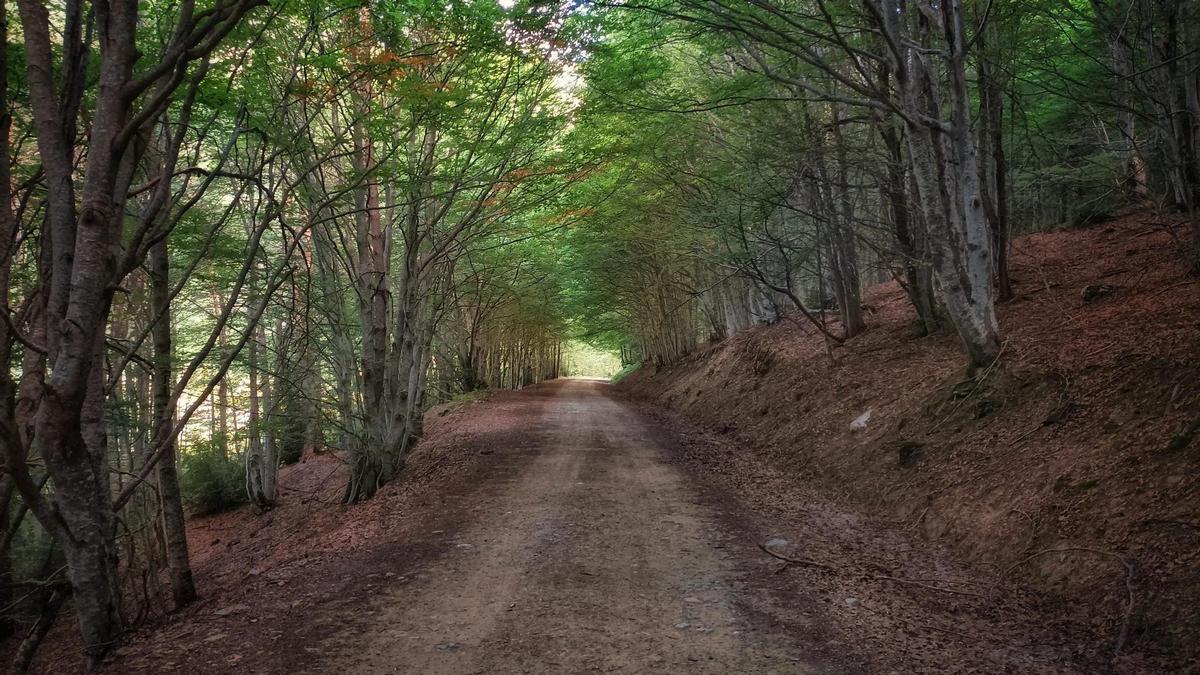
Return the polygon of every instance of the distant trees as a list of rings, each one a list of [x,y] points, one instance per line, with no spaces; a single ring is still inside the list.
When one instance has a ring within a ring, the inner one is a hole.
[[[1122,164],[1122,179],[1129,188],[1142,197],[1154,195],[1194,216],[1200,206],[1200,81],[1196,72],[1200,64],[1200,8],[1186,0],[1151,2],[1143,0],[1092,0],[1092,16],[1068,9],[1061,12],[1067,24],[1084,31],[1089,19],[1108,46],[1107,58],[1096,55],[1109,69],[1112,95],[1104,103],[1114,111],[1117,120],[1109,146]],[[1192,237],[1193,270],[1200,274],[1200,219],[1193,218]]]
[[[404,27],[363,12],[342,26],[345,62],[332,72],[306,72],[314,80],[334,82],[340,74],[350,78],[345,89],[320,98],[305,95],[299,102],[303,117],[318,120],[306,130],[312,147],[339,143],[343,159],[321,166],[309,189],[325,196],[310,203],[309,221],[315,223],[315,255],[331,292],[322,310],[341,334],[331,343],[340,353],[330,355],[340,399],[348,403],[337,419],[352,470],[345,497],[349,503],[369,498],[399,471],[419,431],[437,330],[446,316],[467,309],[449,306],[462,279],[457,265],[479,242],[500,236],[554,192],[561,171],[550,162],[549,142],[563,119],[550,82],[559,68],[546,56],[510,43],[494,15],[462,13],[443,25],[416,13]],[[465,361],[472,370],[478,367],[472,354]],[[476,384],[477,375],[467,374],[468,384]],[[357,336],[345,330],[357,324]]]

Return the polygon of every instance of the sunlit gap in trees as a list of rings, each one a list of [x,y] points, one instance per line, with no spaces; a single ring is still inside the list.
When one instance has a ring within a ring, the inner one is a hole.
[[[567,377],[610,378],[620,370],[622,364],[617,353],[611,351],[598,348],[581,341],[573,340],[565,344],[562,353],[562,374]]]

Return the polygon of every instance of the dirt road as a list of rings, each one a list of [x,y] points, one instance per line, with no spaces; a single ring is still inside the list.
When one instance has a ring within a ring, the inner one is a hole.
[[[915,539],[902,524],[875,524],[810,486],[794,470],[784,474],[738,446],[734,438],[702,432],[648,406],[624,401],[605,383],[567,379],[513,392],[492,392],[485,401],[434,410],[424,439],[403,473],[368,503],[340,506],[340,459],[326,452],[281,472],[282,501],[266,515],[243,509],[189,523],[201,601],[131,634],[108,663],[106,673],[308,673],[890,673],[897,672],[1050,673],[1151,672],[1151,668],[1113,667],[1113,636],[1084,630],[1051,600],[1014,587],[1012,578],[960,566],[932,543]],[[70,625],[62,624],[39,669],[44,673],[77,672],[81,668]],[[758,545],[808,563],[785,565]]]
[[[319,657],[310,672],[372,673],[779,672],[888,672],[898,669],[984,672],[1068,672],[1086,669],[1085,660],[1053,620],[1030,609],[1030,601],[999,590],[889,532],[882,532],[814,498],[801,500],[800,513],[757,508],[688,469],[678,436],[611,396],[606,383],[571,380],[544,385],[534,394],[515,399],[507,414],[512,429],[478,451],[493,457],[482,484],[442,508],[461,512],[446,529],[428,532],[439,553],[388,578],[384,591],[352,621],[308,651]],[[820,558],[820,566],[784,568],[756,547],[779,532],[770,545],[795,556]],[[781,477],[762,474],[745,479],[767,491]],[[345,610],[325,617],[331,626],[347,619]]]
[[[607,385],[586,381],[569,381],[554,386],[555,396],[528,419],[528,442],[522,469],[474,506],[478,521],[460,531],[444,533],[454,543],[450,552],[421,571],[416,581],[378,598],[370,632],[355,631],[330,637],[322,670],[365,673],[590,672],[648,672],[662,669],[701,672],[810,672],[801,648],[779,633],[758,630],[739,610],[738,562],[725,549],[723,532],[711,510],[701,505],[679,469],[665,462],[663,452],[643,422],[600,390]]]

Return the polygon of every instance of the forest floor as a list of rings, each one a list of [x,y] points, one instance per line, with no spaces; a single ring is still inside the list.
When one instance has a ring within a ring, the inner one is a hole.
[[[604,382],[566,379],[433,413],[430,432],[404,477],[370,503],[351,508],[322,502],[336,498],[336,482],[325,479],[339,464],[326,454],[284,470],[282,506],[264,517],[245,510],[192,521],[191,535],[202,602],[135,633],[108,663],[108,672],[298,673],[659,672],[853,673],[890,672],[1097,672],[1106,669],[1105,647],[1039,596],[1010,586],[998,577],[962,567],[934,547],[840,509],[818,494],[760,465],[744,483],[789,502],[786,511],[754,507],[744,489],[728,489],[697,469],[696,456],[740,450],[665,413],[643,413]],[[70,626],[61,625],[38,663],[45,672],[71,672],[77,664]],[[783,556],[811,561],[788,565],[759,549],[761,543]]]

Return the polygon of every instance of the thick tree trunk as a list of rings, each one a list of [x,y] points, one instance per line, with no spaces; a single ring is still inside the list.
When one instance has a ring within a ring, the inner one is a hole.
[[[925,59],[911,43],[903,47],[905,76],[900,86],[902,106],[905,110],[910,159],[929,236],[931,257],[946,312],[962,340],[972,371],[992,364],[1000,354],[1001,340],[995,313],[991,257],[991,236],[984,210],[978,167],[976,143],[971,133],[970,102],[966,84],[965,47],[960,0],[949,0],[938,8],[948,41],[947,75],[951,115],[949,121],[932,124],[924,120],[939,120],[932,80]],[[896,27],[900,15],[894,13],[889,21]]]
[[[253,5],[251,0],[223,6],[198,25],[199,15],[183,11],[186,23],[163,33],[174,36],[162,60],[134,78],[139,4],[124,2],[93,5],[98,58],[90,59],[80,35],[82,3],[72,0],[56,10],[53,23],[46,5],[38,0],[19,0],[31,114],[44,176],[45,204],[38,295],[45,303],[37,317],[49,368],[27,360],[20,387],[40,390],[16,405],[16,415],[31,402],[36,409],[27,446],[14,448],[11,435],[7,440],[9,460],[22,460],[26,447],[38,447],[55,489],[49,497],[40,494],[23,463],[9,467],[25,501],[64,552],[84,647],[95,664],[109,650],[122,628],[117,606],[116,552],[104,418],[104,345],[112,298],[124,274],[141,262],[142,248],[116,259],[128,221],[125,205],[135,167],[140,163],[140,132],[169,105],[190,61],[210,51]],[[85,134],[79,134],[77,115],[85,84],[95,81]],[[65,16],[60,60],[55,57],[61,16]],[[80,136],[88,138],[86,160],[75,145]],[[132,106],[136,100],[150,106],[134,114]],[[166,198],[169,180],[155,189]],[[23,427],[26,419],[9,421],[13,427]],[[152,87],[160,95],[141,96]]]
[[[54,388],[47,388],[38,410],[36,437],[55,487],[56,514],[35,511],[39,521],[53,533],[64,553],[81,635],[87,653],[96,661],[111,647],[121,632],[121,622],[117,607],[118,589],[114,519],[110,505],[107,455],[103,442],[95,435],[102,432],[102,411],[96,404],[102,400],[103,375],[99,360],[93,360],[86,386],[74,400],[63,396]],[[98,331],[91,351],[98,353],[104,333]],[[22,490],[25,499],[38,499],[32,491]]]
[[[363,187],[355,191],[357,256],[356,285],[358,293],[362,348],[361,367],[363,425],[361,437],[355,440],[350,459],[351,474],[344,500],[353,503],[370,498],[395,473],[393,458],[399,454],[400,441],[396,427],[396,401],[389,396],[389,382],[398,375],[389,359],[389,329],[392,313],[390,236],[383,227],[378,180],[373,174],[367,178]],[[353,130],[356,170],[365,173],[374,171],[373,144],[366,129],[357,124]],[[396,307],[395,311],[402,312],[404,308]]]

